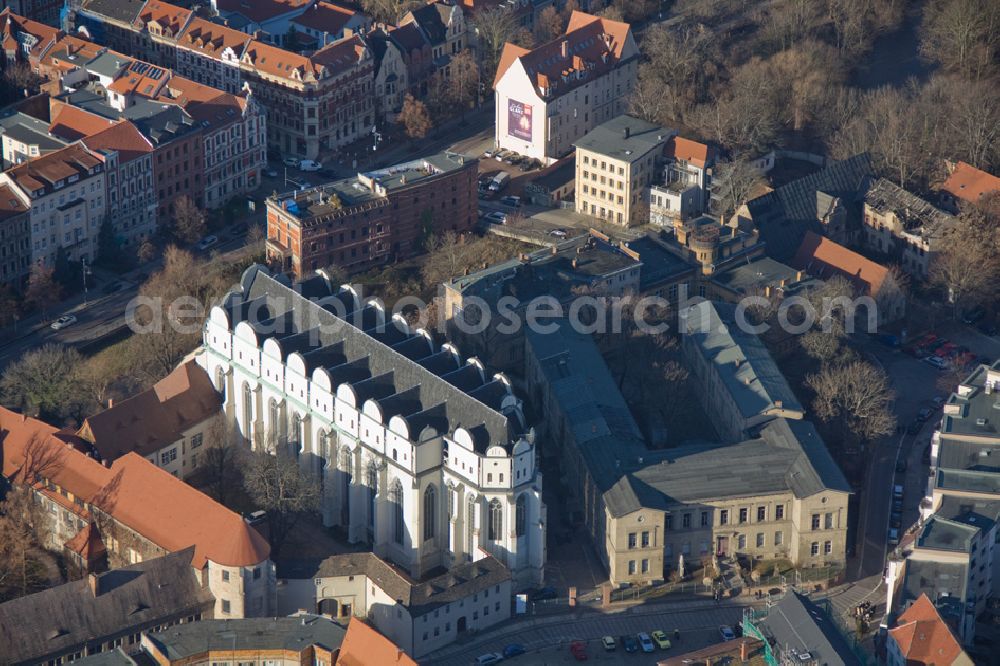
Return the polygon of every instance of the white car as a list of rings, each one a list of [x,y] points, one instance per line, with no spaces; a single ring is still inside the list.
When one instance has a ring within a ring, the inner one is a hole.
[[[935,355],[931,355],[921,360],[931,365],[940,370],[945,370],[949,368],[949,364],[945,360],[940,357]]]
[[[290,157],[285,157],[282,161],[285,166],[296,168],[299,164],[299,159],[294,157],[288,156]]]
[[[300,160],[298,167],[301,171],[308,172],[315,172],[321,170],[323,167],[322,163],[311,160]]]
[[[64,315],[53,322],[50,326],[53,330],[61,330],[61,329],[76,323],[77,319],[74,315]]]
[[[277,170],[268,168],[264,170],[264,174],[266,177],[273,178],[277,178],[279,174]]]
[[[500,224],[505,224],[506,220],[506,214],[500,211],[493,211],[485,216],[485,219],[493,223]]]
[[[564,238],[567,236],[567,232],[563,229],[554,229],[549,232],[549,235],[558,238]]]
[[[640,646],[643,652],[650,653],[655,651],[655,646],[650,636],[644,632],[640,632],[637,636]]]
[[[489,666],[503,661],[503,656],[496,652],[480,655],[475,662],[477,666]]]
[[[209,235],[200,240],[196,247],[200,250],[205,250],[213,246],[218,243],[218,238],[214,235]]]

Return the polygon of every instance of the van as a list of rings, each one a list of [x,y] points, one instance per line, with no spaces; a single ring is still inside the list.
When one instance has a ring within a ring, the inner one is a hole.
[[[893,490],[893,499],[901,499],[904,494],[904,490],[902,485],[894,485]]]
[[[306,159],[304,159],[299,162],[299,170],[306,172],[312,172],[319,171],[322,167],[322,163]]]
[[[507,172],[499,172],[490,184],[488,189],[492,192],[500,192],[506,187],[509,181],[510,177]]]

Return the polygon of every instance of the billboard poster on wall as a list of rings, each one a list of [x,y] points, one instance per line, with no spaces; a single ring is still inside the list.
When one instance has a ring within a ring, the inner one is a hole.
[[[532,107],[512,99],[508,99],[508,135],[531,142],[532,138]]]

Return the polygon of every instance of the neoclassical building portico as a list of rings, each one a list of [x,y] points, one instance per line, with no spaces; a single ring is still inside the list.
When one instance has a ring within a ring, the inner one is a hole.
[[[526,427],[521,405],[504,374],[490,374],[477,359],[464,360],[449,343],[437,348],[426,331],[411,328],[400,318],[389,318],[377,302],[362,302],[350,287],[333,285],[321,274],[294,285],[256,265],[245,272],[240,285],[213,309],[204,328],[204,350],[197,358],[223,394],[225,410],[251,445],[296,456],[301,466],[315,474],[321,486],[323,524],[343,527],[351,542],[369,542],[374,552],[406,568],[415,579],[436,567],[477,560],[489,553],[510,568],[518,588],[541,584],[544,570],[546,509],[542,501],[542,476],[536,465],[534,430]]]

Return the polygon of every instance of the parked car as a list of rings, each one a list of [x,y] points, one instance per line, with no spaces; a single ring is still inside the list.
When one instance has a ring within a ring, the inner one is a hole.
[[[901,520],[902,522],[901,514],[897,512],[892,512],[890,516],[890,527],[898,529],[901,528]]]
[[[929,418],[931,414],[931,410],[928,408],[921,408],[917,415],[917,419],[922,422],[925,422]]]
[[[652,639],[660,649],[671,649],[671,641],[667,637],[666,633],[661,630],[654,630],[651,635]]]
[[[584,661],[588,660],[586,642],[582,641],[574,641],[570,643],[569,649],[576,661]]]
[[[499,162],[503,162],[505,157],[507,157],[510,153],[506,149],[502,149],[496,152],[495,152],[493,156],[495,160]]]
[[[274,169],[268,168],[264,170],[264,175],[270,178],[277,178],[279,175],[278,171]]]
[[[633,653],[638,651],[639,647],[637,640],[633,637],[629,635],[623,635],[620,639],[624,650],[628,653]]]
[[[721,625],[719,628],[719,632],[721,637],[723,641],[727,641],[734,640],[736,637],[735,633],[732,628],[728,625]]]
[[[509,195],[501,198],[499,202],[503,205],[515,208],[519,208],[521,205],[521,199],[519,196]]]
[[[73,324],[76,323],[77,319],[74,315],[65,315],[60,317],[51,324],[50,328],[54,330],[60,330]]]
[[[323,167],[322,163],[317,161],[309,160],[304,159],[299,162],[298,167],[301,171],[308,172],[316,172],[320,171]]]
[[[554,229],[549,232],[549,235],[558,238],[566,238],[567,234],[566,230],[560,228],[558,229]]]
[[[289,156],[282,159],[282,163],[286,166],[296,168],[299,164],[299,159],[294,157]]]
[[[495,211],[488,213],[484,218],[493,223],[500,224],[505,224],[506,220],[506,214],[501,211]]]
[[[506,172],[500,172],[495,175],[489,186],[489,191],[494,192],[500,192],[508,185],[510,178],[509,174]]]
[[[501,662],[503,659],[503,655],[493,652],[480,655],[476,660],[476,666],[489,666]]]
[[[899,542],[899,530],[896,528],[889,528],[887,535],[888,544],[894,548]]]
[[[198,242],[197,247],[200,250],[205,250],[213,246],[218,243],[218,238],[214,235],[208,235]]]
[[[606,635],[601,639],[603,647],[606,651],[614,651],[617,645],[615,640],[611,635]]]
[[[904,495],[904,487],[900,484],[895,484],[893,487],[893,499],[902,499]]]
[[[945,370],[949,368],[947,361],[935,355],[931,355],[924,358],[922,360],[940,370]]]
[[[930,464],[931,456],[931,444],[928,443],[924,449],[922,455],[922,460],[923,464],[928,465]]]
[[[503,649],[502,655],[506,660],[526,653],[526,649],[522,644],[516,643],[507,644]]]
[[[252,525],[261,523],[265,519],[267,515],[266,511],[259,510],[250,513],[246,515],[245,520],[247,523]]]
[[[903,508],[903,504],[902,499],[894,499],[892,503],[892,511],[901,512]]]
[[[643,652],[649,653],[654,652],[655,648],[650,636],[646,632],[642,632],[637,634],[637,638],[640,646]]]
[[[490,150],[486,150],[483,154],[483,158],[488,159],[490,159],[494,157],[495,151],[491,149]]]
[[[558,597],[558,593],[554,587],[543,587],[532,594],[531,599],[533,601],[539,601],[556,599]]]
[[[907,468],[907,463],[905,458],[899,458],[896,463],[895,470],[898,473],[904,473]]]

